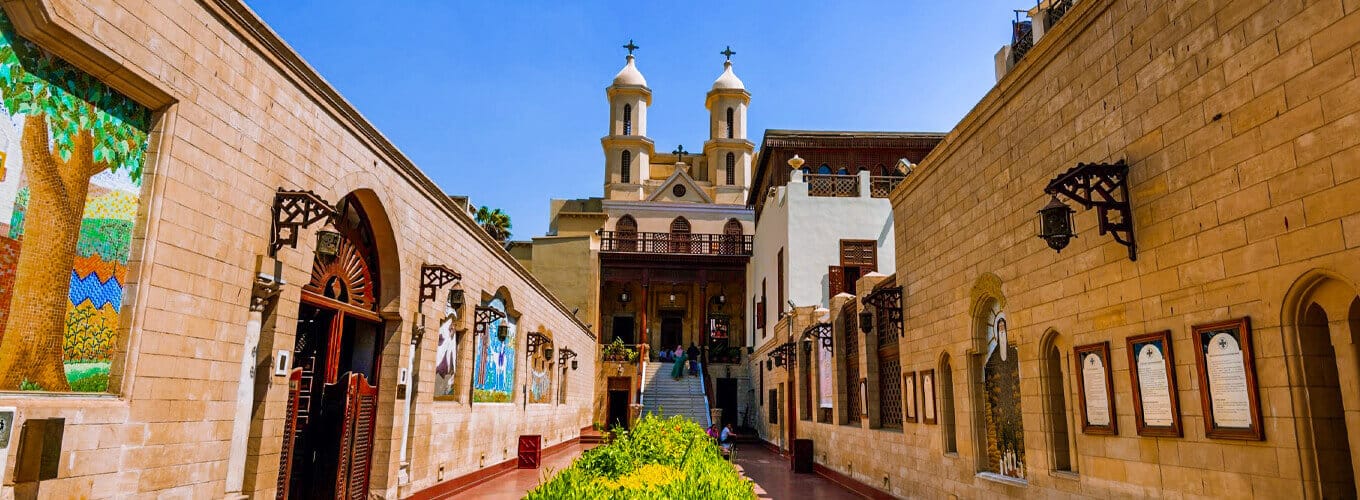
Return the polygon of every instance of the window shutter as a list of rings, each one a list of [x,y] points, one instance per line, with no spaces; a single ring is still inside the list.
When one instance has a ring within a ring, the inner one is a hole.
[[[829,297],[833,297],[839,293],[846,292],[845,287],[845,271],[843,267],[839,266],[829,266],[828,278],[829,290]]]

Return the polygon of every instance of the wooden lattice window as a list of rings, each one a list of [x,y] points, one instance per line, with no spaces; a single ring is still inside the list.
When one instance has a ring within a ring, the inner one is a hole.
[[[691,230],[691,226],[689,222],[684,216],[674,218],[670,226],[670,235],[671,251],[674,253],[692,253],[690,248],[691,240],[690,236]]]
[[[726,165],[725,180],[727,185],[733,185],[735,182],[735,154],[730,152],[726,154]]]
[[[623,135],[632,135],[632,108],[630,104],[625,104],[623,114]]]
[[[875,291],[866,299],[875,309],[876,329],[880,346],[897,343],[899,338],[903,336],[904,332],[902,304],[902,289],[898,287],[887,287]]]
[[[635,220],[631,215],[625,214],[615,223],[615,240],[618,250],[628,252],[637,251],[638,245],[637,224]]]
[[[730,139],[734,137],[734,109],[729,107],[726,111],[726,137]]]
[[[842,379],[846,398],[846,423],[854,425],[858,425],[860,421],[861,405],[859,383],[860,376],[859,361],[859,334],[858,330],[857,309],[854,302],[849,302],[842,310],[843,338],[840,344],[842,349],[842,357],[845,375]]]
[[[620,182],[625,184],[631,182],[631,152],[626,150],[621,153],[621,159]]]
[[[890,349],[879,349],[879,421],[881,427],[890,428],[902,428],[903,422],[901,364],[897,354],[896,344]]]

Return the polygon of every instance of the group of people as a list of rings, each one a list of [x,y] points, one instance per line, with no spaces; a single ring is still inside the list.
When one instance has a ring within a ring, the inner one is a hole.
[[[732,425],[728,423],[720,429],[717,423],[711,425],[708,431],[708,436],[719,444],[723,456],[730,459],[734,441],[737,435],[732,429]]]
[[[688,371],[690,376],[697,376],[699,372],[699,359],[701,352],[699,348],[692,342],[687,350],[681,345],[677,345],[674,350],[663,349],[658,356],[659,360],[663,362],[674,362],[674,366],[671,373],[672,378],[678,380],[684,377],[686,364],[688,364]]]

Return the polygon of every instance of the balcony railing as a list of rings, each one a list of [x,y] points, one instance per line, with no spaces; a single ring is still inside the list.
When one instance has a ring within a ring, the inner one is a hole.
[[[855,175],[808,174],[803,177],[808,184],[808,191],[810,196],[829,197],[859,197],[859,177]]]
[[[870,181],[871,193],[871,197],[878,198],[887,198],[890,194],[906,177],[901,176],[873,176]]]
[[[749,235],[706,234],[700,233],[667,233],[603,231],[601,235],[601,252],[655,254],[722,255],[731,256],[750,256],[753,252],[753,236]]]

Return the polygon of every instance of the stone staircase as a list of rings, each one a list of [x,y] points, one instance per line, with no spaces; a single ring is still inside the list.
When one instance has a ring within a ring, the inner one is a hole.
[[[650,413],[663,416],[682,415],[706,428],[710,425],[710,421],[703,387],[698,376],[686,376],[678,381],[669,377],[674,363],[658,362],[648,362],[645,375],[646,385],[643,404],[643,415]]]

